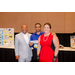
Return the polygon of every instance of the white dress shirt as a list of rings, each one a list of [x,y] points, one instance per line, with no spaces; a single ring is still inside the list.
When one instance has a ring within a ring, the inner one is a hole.
[[[27,32],[26,34],[23,33],[24,38],[27,44],[28,44],[29,40],[29,36]]]

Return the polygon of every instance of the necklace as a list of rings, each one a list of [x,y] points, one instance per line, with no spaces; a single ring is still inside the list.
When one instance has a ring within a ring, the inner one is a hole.
[[[44,37],[45,38],[44,36],[43,39],[44,42],[47,41],[50,33],[49,33],[45,41]]]

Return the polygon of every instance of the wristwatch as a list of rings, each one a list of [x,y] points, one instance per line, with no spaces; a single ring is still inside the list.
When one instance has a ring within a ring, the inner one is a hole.
[[[58,57],[54,56],[53,61],[54,62],[56,62],[56,58]]]

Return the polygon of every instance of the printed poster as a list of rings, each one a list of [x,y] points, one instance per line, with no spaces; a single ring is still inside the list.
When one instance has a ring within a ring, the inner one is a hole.
[[[0,29],[0,34],[3,34],[3,29]]]
[[[75,49],[75,36],[70,36],[70,42],[71,48]]]
[[[3,41],[0,41],[0,46],[4,45],[3,44]]]
[[[0,46],[7,47],[5,46],[10,47],[14,47],[14,28],[0,28]]]

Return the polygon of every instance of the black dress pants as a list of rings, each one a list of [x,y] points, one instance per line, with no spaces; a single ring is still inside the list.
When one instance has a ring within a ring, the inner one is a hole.
[[[37,60],[37,50],[33,49],[32,52],[33,54],[31,62],[38,62],[40,60]]]

